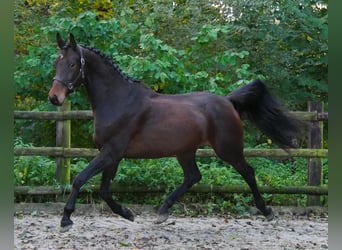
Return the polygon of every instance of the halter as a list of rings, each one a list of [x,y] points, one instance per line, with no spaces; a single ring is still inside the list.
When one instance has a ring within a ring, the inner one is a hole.
[[[78,44],[77,47],[79,49],[80,53],[80,59],[81,65],[79,73],[73,81],[67,82],[62,80],[55,76],[53,79],[55,81],[57,81],[61,83],[65,86],[66,86],[69,92],[70,93],[74,92],[75,88],[75,84],[79,79],[81,76],[84,81],[85,79],[85,73],[84,69],[85,65],[85,60],[83,54],[83,52],[80,46]]]

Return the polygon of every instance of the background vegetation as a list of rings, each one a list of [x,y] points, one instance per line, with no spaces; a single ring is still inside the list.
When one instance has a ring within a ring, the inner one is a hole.
[[[279,96],[285,106],[293,110],[306,110],[307,101],[323,101],[328,110],[328,57],[328,1],[308,0],[275,1],[271,0],[224,0],[208,0],[204,1],[190,0],[167,1],[163,0],[112,1],[98,0],[67,1],[35,0],[19,1],[15,0],[15,88],[16,93],[14,103],[16,110],[56,110],[47,100],[47,95],[54,73],[53,63],[57,55],[55,38],[56,32],[61,32],[65,38],[71,31],[80,43],[93,46],[111,56],[124,71],[129,75],[142,80],[149,86],[159,92],[166,93],[181,93],[193,91],[207,91],[224,95],[257,77],[264,80],[275,95]],[[116,179],[120,182],[139,182],[148,185],[158,181],[178,184],[181,180],[181,174],[175,179],[175,171],[180,171],[173,160],[166,159],[158,161],[124,161]],[[305,163],[301,158],[285,162],[272,160],[256,159],[250,162],[256,166],[264,166],[266,170],[261,170],[260,184],[267,184],[270,176],[280,179],[272,182],[276,185],[290,182],[294,184],[306,184]],[[15,184],[52,184],[54,179],[43,177],[53,173],[51,159],[18,157],[15,161]],[[31,144],[35,146],[55,146],[55,122],[17,121],[15,125],[16,143],[22,145]],[[92,122],[73,121],[72,147],[92,147]],[[202,170],[221,171],[218,177],[210,178],[212,172],[204,173],[204,181],[213,181],[220,185],[223,174],[228,177],[221,182],[240,181],[234,173],[226,173],[227,169],[216,160],[199,161]],[[267,139],[246,124],[246,147],[274,147],[267,143]],[[69,98],[72,103],[72,109],[90,109],[84,94],[85,89],[81,88]],[[74,159],[74,169],[77,173],[87,163],[88,159]],[[304,172],[296,181],[289,177],[289,169],[295,173]],[[144,170],[152,176],[144,181]],[[29,177],[33,172],[37,172],[37,176],[33,178]],[[284,175],[280,173],[283,165]],[[157,177],[150,174],[158,173]]]

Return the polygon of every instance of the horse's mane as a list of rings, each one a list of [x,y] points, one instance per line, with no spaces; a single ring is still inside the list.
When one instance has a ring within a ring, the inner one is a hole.
[[[109,65],[115,69],[113,70],[116,70],[122,78],[130,83],[142,83],[141,81],[129,76],[125,73],[120,68],[113,60],[112,58],[99,50],[90,46],[86,45],[80,45],[80,46],[93,52],[101,58],[102,58],[105,63],[105,64]]]

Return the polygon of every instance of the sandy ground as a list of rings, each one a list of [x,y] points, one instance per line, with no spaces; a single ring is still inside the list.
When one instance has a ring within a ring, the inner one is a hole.
[[[172,216],[163,224],[159,225],[153,224],[157,216],[149,209],[133,209],[136,214],[135,222],[131,222],[112,214],[106,209],[87,206],[83,207],[77,206],[79,212],[75,212],[73,218],[74,224],[72,228],[65,232],[61,232],[59,225],[61,217],[62,205],[55,206],[19,204],[15,207],[14,224],[14,249],[93,249],[97,250],[110,249],[201,249],[237,249],[241,250],[268,249],[276,250],[281,249],[285,250],[302,249],[328,249],[328,216],[326,210],[313,211],[309,209],[298,211],[281,208],[274,208],[276,216],[275,220],[268,222],[261,216],[255,215],[242,218],[220,214],[213,216],[183,217]]]

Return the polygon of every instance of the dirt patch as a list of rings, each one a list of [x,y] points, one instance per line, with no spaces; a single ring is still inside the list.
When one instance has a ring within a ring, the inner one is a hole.
[[[220,214],[213,216],[184,217],[170,216],[169,220],[163,224],[159,225],[154,224],[156,217],[152,207],[142,206],[133,207],[136,217],[135,221],[131,222],[111,214],[105,206],[91,205],[85,206],[77,205],[77,211],[72,218],[74,222],[73,228],[66,232],[61,232],[59,225],[61,217],[60,213],[64,204],[33,204],[17,204],[15,208],[14,225],[14,249],[130,249],[235,249],[243,250],[266,249],[328,249],[328,217],[326,209],[315,210],[311,208],[301,209],[275,208],[276,219],[270,222],[266,221],[263,216],[255,215],[244,218]]]

